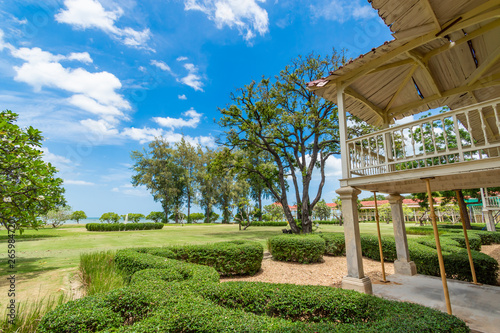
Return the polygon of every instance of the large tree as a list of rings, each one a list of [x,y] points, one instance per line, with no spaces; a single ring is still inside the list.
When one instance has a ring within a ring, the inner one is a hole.
[[[39,218],[51,210],[64,205],[65,201],[63,196],[62,179],[55,177],[56,168],[42,160],[42,153],[38,148],[42,146],[43,138],[40,131],[31,127],[23,129],[16,124],[19,115],[8,110],[0,112],[0,187],[1,191],[0,208],[0,224],[7,228],[23,231],[27,227],[36,228],[44,223]]]
[[[197,184],[198,196],[196,201],[201,208],[203,209],[205,217],[205,223],[210,223],[214,215],[213,210],[217,202],[217,196],[219,184],[222,180],[216,171],[216,167],[211,165],[215,162],[216,152],[208,148],[203,150],[198,146],[198,154],[200,158],[197,171],[195,174],[195,179]]]
[[[182,187],[183,189],[183,194],[187,207],[187,211],[188,223],[191,213],[191,206],[195,196],[196,186],[195,177],[196,179],[196,174],[199,170],[201,166],[201,149],[192,145],[183,138],[176,144],[174,154],[177,165],[182,168],[182,174],[180,179],[183,183]]]
[[[246,151],[265,152],[271,156],[273,165],[269,167],[258,165],[247,165],[247,171],[260,177],[276,200],[282,204],[286,218],[295,233],[310,233],[312,229],[311,215],[315,205],[320,200],[325,182],[325,167],[327,159],[332,155],[340,153],[338,127],[337,106],[331,102],[322,100],[307,89],[306,83],[327,75],[343,61],[335,52],[332,56],[322,58],[313,54],[295,59],[273,80],[265,78],[258,83],[253,82],[230,96],[234,104],[219,110],[223,114],[218,123],[227,130],[221,142],[231,149],[237,148]],[[298,217],[301,221],[302,230],[299,228],[293,217],[289,207],[289,199],[287,194],[288,178],[292,181],[298,208]],[[319,185],[315,192],[310,189],[312,177],[315,170],[319,171],[320,177]],[[278,178],[278,186],[274,180]]]
[[[132,186],[145,185],[151,192],[155,201],[160,202],[167,217],[174,211],[178,211],[183,203],[183,196],[185,183],[184,176],[184,171],[181,166],[177,163],[175,151],[165,139],[160,137],[156,139],[149,144],[149,150],[144,148],[143,151],[132,151],[131,157],[135,162],[133,169],[135,173],[132,178]]]

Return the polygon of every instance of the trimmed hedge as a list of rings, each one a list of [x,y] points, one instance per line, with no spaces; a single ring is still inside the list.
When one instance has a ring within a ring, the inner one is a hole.
[[[325,252],[325,240],[319,236],[313,235],[282,235],[269,238],[268,241],[268,248],[274,259],[281,261],[289,261],[303,263],[310,263],[319,262]]]
[[[113,223],[109,224],[99,223],[89,223],[85,225],[87,230],[88,231],[122,231],[139,230],[143,230],[162,229],[164,225],[161,223]]]
[[[248,241],[229,241],[210,244],[146,248],[142,248],[123,250],[118,251],[115,260],[119,266],[123,268],[130,275],[140,269],[153,268],[164,268],[162,267],[153,267],[149,262],[148,258],[157,256],[171,259],[180,260],[190,263],[213,267],[221,276],[244,275],[252,275],[256,273],[260,270],[263,257],[263,247],[260,243]],[[138,254],[146,254],[151,257],[142,257]],[[127,262],[124,261],[123,256],[126,257]],[[135,257],[142,258],[136,261]],[[148,266],[143,266],[146,261]],[[128,266],[134,266],[130,269]]]
[[[446,277],[466,281],[472,281],[472,277],[464,237],[457,233],[444,233],[440,239],[445,265]],[[500,243],[500,233],[477,231],[468,231],[469,240],[477,279],[480,283],[495,285],[497,280],[499,265],[495,259],[485,254],[478,252],[481,244]],[[408,239],[410,259],[415,263],[419,274],[435,276],[440,276],[438,260],[434,237],[430,236],[413,239]],[[341,256],[345,254],[345,242],[343,234],[335,233],[324,233],[319,234],[326,242],[325,255]],[[375,260],[380,260],[378,241],[377,236],[361,235],[362,255]],[[394,237],[382,237],[382,245],[385,261],[395,261],[397,257]]]
[[[200,276],[184,280],[174,270],[183,266],[199,266],[185,263],[174,264],[172,260],[167,262],[167,270],[163,272],[159,269],[135,272],[130,286],[107,293],[88,297],[67,303],[58,307],[43,317],[38,329],[40,333],[52,332],[56,333],[89,332],[103,331],[110,332],[278,332],[420,332],[470,332],[465,323],[456,317],[420,305],[386,300],[357,292],[321,286],[304,286],[285,284],[238,282],[219,283],[199,280]]]
[[[288,223],[284,221],[253,221],[250,226],[281,226],[279,227],[286,226],[284,227],[288,226]]]

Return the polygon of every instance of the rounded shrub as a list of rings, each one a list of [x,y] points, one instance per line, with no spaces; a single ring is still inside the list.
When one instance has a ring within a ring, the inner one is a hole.
[[[325,240],[317,235],[280,235],[268,239],[268,247],[270,252],[275,260],[296,262],[303,263],[312,263],[319,262],[325,252]]]
[[[175,255],[176,250],[142,248],[119,250],[115,259],[118,265],[132,277],[129,286],[106,293],[87,297],[62,305],[45,315],[38,328],[38,332],[131,332],[138,333],[161,332],[299,332],[338,332],[441,332],[464,333],[470,331],[465,323],[456,317],[420,305],[386,300],[353,291],[321,286],[306,286],[253,282],[236,282],[218,283],[219,276],[214,268],[181,261],[165,257]],[[316,236],[301,238],[314,242],[323,239]]]

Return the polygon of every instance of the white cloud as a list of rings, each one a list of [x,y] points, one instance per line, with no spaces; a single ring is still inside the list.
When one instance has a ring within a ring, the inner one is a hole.
[[[195,65],[190,63],[186,63],[185,65],[184,63],[184,68],[188,71],[188,75],[180,79],[177,79],[177,81],[182,83],[192,88],[196,91],[203,91],[202,86],[203,88],[203,84],[201,81],[202,77],[198,74],[198,69]]]
[[[113,192],[125,194],[131,196],[146,197],[151,195],[148,189],[144,186],[139,186],[135,187],[131,184],[125,184],[121,186],[113,188],[112,190]]]
[[[69,180],[65,179],[64,182],[65,185],[70,185],[87,186],[93,186],[96,184],[94,183],[81,180]]]
[[[48,162],[59,168],[64,165],[69,165],[72,163],[68,158],[58,155],[51,153],[47,147],[42,147],[38,149],[43,152],[42,159],[46,162]]]
[[[258,4],[259,2],[263,3],[266,0],[184,0],[185,10],[194,10],[201,11],[207,15],[209,19],[215,22],[217,28],[221,29],[225,26],[231,28],[235,27],[244,38],[245,40],[249,41],[255,37],[256,33],[260,34],[261,36],[265,35],[268,31],[269,20],[267,11]]]
[[[119,132],[114,126],[103,119],[97,120],[90,119],[80,120],[80,124],[84,126],[88,130],[98,136],[96,141],[101,140],[107,137],[114,137],[119,135]]]
[[[196,128],[200,121],[203,114],[196,112],[192,107],[191,109],[183,113],[183,116],[191,118],[186,120],[181,118],[161,117],[156,117],[152,118],[156,123],[163,127],[167,127],[172,129],[184,127]]]
[[[188,60],[188,58],[184,56],[180,56],[175,60],[179,61],[179,62]]]
[[[352,18],[358,20],[369,19],[377,16],[377,12],[369,5],[359,0],[321,0],[310,6],[311,12],[315,18],[324,18],[328,20],[337,21],[342,23]]]
[[[162,70],[167,72],[173,75],[175,75],[174,74],[169,66],[165,63],[163,61],[151,60],[150,64],[155,66]]]
[[[187,100],[187,98],[185,94],[181,94],[183,95],[178,95],[178,99],[183,100]]]
[[[104,8],[98,0],[64,0],[65,9],[61,9],[55,16],[56,22],[69,24],[78,29],[99,29],[116,39],[121,41],[125,45],[137,48],[149,48],[145,45],[151,36],[150,29],[145,29],[142,31],[137,31],[129,27],[119,28],[114,24],[124,13],[122,8],[117,6],[115,10],[109,11]]]
[[[117,91],[123,86],[119,79],[107,71],[92,73],[83,68],[74,68],[64,67],[60,62],[65,61],[77,61],[85,63],[92,63],[92,59],[87,52],[79,53],[70,53],[68,56],[50,53],[39,48],[23,48],[11,48],[11,53],[14,57],[26,61],[20,66],[13,66],[16,73],[15,80],[29,84],[38,92],[43,88],[55,88],[74,94],[66,100],[69,104],[96,115],[111,123],[117,123],[119,119],[127,119],[123,111],[132,109],[130,105]]]
[[[90,56],[88,52],[83,52],[81,53],[70,53],[69,56],[66,57],[66,59],[70,60],[74,60],[89,64],[89,63],[93,63],[93,61]]]
[[[123,135],[132,139],[140,142],[141,144],[152,141],[156,138],[162,136],[164,130],[160,129],[150,128],[146,127],[142,128],[136,128],[132,127],[130,128],[125,128],[122,133]]]

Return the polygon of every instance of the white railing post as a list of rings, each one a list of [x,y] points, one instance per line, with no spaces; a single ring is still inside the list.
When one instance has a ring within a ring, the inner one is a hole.
[[[347,142],[348,137],[347,126],[347,121],[345,105],[344,87],[337,83],[337,102],[339,122],[339,132],[341,145],[341,156],[342,174],[342,178],[345,179],[349,178],[351,176],[350,171],[350,157],[349,148]]]

